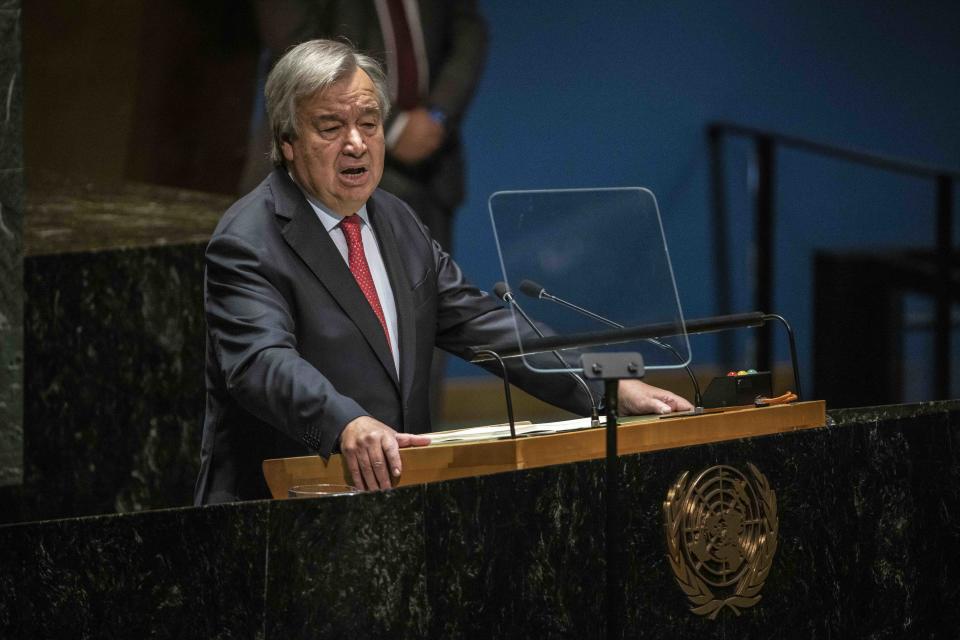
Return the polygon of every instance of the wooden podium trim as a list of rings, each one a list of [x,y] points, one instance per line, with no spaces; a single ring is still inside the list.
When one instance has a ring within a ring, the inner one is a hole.
[[[395,486],[406,486],[601,458],[605,457],[605,428],[501,440],[442,444],[402,449],[403,474]],[[826,421],[825,404],[822,400],[770,407],[738,409],[716,413],[671,417],[648,416],[624,419],[618,430],[618,451],[623,455],[822,427]],[[342,464],[340,455],[332,455],[326,462],[319,455],[265,460],[261,466],[273,497],[285,499],[290,486],[315,483],[352,484],[349,473]]]

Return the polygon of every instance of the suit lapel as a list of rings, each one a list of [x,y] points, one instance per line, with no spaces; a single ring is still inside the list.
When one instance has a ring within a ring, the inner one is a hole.
[[[348,317],[355,323],[383,366],[399,389],[396,368],[380,322],[361,291],[347,265],[326,230],[297,187],[281,169],[273,173],[272,187],[276,201],[276,215],[290,219],[280,232],[290,247],[306,264],[340,306]]]
[[[377,199],[374,194],[367,203],[367,210],[378,241],[384,262],[393,291],[397,313],[399,340],[400,377],[402,397],[406,406],[411,390],[416,359],[416,338],[415,317],[411,284],[399,251],[399,245],[391,222],[388,218],[389,212],[381,210],[377,205]]]

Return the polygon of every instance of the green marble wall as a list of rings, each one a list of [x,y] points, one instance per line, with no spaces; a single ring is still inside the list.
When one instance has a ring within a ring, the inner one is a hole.
[[[163,508],[190,504],[197,471],[204,395],[204,326],[202,292],[203,256],[206,240],[230,199],[156,187],[129,186],[107,190],[61,183],[28,193],[24,270],[24,396],[23,483],[16,487],[0,487],[0,523]]]
[[[279,502],[265,501],[0,527],[0,637],[296,638],[605,638],[607,631],[604,462],[592,461],[352,496]],[[622,457],[623,490],[620,518],[624,546],[617,562],[623,577],[621,629],[623,638],[955,638],[960,624],[960,527],[960,402],[832,412],[826,428]],[[759,603],[737,615],[725,610],[714,621],[694,615],[667,562],[661,505],[678,473],[718,464],[757,464],[778,494],[780,542]]]
[[[182,245],[30,257],[25,262],[27,297],[25,313],[25,474],[18,504],[8,512],[23,520],[133,511],[189,504],[199,463],[198,454],[203,411],[204,322],[202,308],[203,245]]]
[[[22,77],[20,59],[20,0],[0,0],[0,487],[20,484],[22,476],[22,274],[23,171],[22,126]]]

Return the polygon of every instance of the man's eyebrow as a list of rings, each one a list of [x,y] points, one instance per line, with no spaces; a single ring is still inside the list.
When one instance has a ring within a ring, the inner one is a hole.
[[[321,114],[316,114],[311,117],[311,121],[315,122],[322,121],[332,121],[341,122],[344,120],[338,114],[332,113],[319,113]]]

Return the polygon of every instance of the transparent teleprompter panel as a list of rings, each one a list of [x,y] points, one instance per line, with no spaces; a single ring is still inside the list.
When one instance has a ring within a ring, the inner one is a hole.
[[[490,213],[506,289],[546,338],[540,338],[514,305],[509,305],[514,316],[518,351],[528,369],[541,372],[579,372],[581,353],[640,352],[647,370],[678,368],[690,363],[690,349],[656,200],[651,191],[641,188],[589,189],[497,192],[489,198]]]

